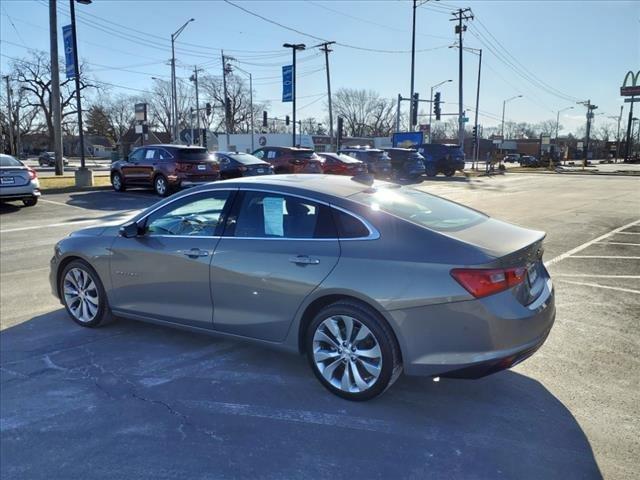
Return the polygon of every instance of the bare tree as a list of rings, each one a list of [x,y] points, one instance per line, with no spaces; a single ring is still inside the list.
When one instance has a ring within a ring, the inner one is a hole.
[[[388,136],[393,132],[395,123],[395,101],[380,97],[378,93],[370,90],[341,88],[333,95],[333,103],[334,115],[343,117],[347,134],[357,137],[368,135],[377,136]]]
[[[150,123],[153,128],[159,128],[166,132],[170,132],[173,124],[171,98],[171,82],[159,79],[154,79],[154,82],[151,93],[146,100],[150,110]],[[191,101],[191,94],[189,86],[184,82],[179,80],[176,84],[176,90],[178,102],[178,130],[185,128],[189,125],[189,108]]]
[[[23,136],[42,131],[43,129],[39,108],[36,106],[30,106],[29,92],[25,91],[15,80],[10,77],[10,85],[12,101],[11,103],[12,109],[9,115],[3,106],[8,105],[7,96],[6,83],[2,83],[3,88],[0,92],[0,104],[3,108],[0,109],[0,124],[2,132],[8,132],[11,127],[14,141],[14,151],[17,151],[17,147],[22,144],[20,140]],[[7,134],[7,140],[11,137]]]
[[[25,92],[26,97],[24,107],[34,107],[39,109],[50,140],[49,148],[53,148],[53,138],[54,134],[53,115],[51,108],[51,70],[48,54],[40,51],[30,51],[28,58],[16,60],[12,64],[12,71],[11,76],[16,79],[20,86],[21,90]],[[66,79],[60,83],[61,97],[61,103],[63,130],[71,134],[78,130],[72,117],[77,113],[75,107],[75,84],[73,79]],[[80,87],[81,95],[86,90],[97,87],[92,84],[85,73],[87,68],[82,63],[80,67],[81,77]]]

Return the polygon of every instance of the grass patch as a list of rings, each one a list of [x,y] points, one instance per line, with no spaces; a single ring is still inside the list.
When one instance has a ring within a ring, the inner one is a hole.
[[[42,191],[61,190],[70,191],[77,190],[81,190],[75,186],[75,176],[55,176],[53,177],[39,177],[40,188]],[[94,186],[83,188],[82,190],[87,189],[91,189],[97,187],[111,187],[110,178],[108,175],[94,175]]]

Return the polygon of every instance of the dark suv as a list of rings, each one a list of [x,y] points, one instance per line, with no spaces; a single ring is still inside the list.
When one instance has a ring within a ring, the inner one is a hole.
[[[374,175],[376,178],[389,179],[392,175],[391,159],[384,150],[372,148],[354,147],[342,148],[338,153],[348,155],[361,161],[367,165],[369,173]]]
[[[39,155],[38,162],[40,166],[55,166],[55,152],[44,152]],[[67,158],[63,156],[63,165],[68,167],[69,163]]]
[[[254,151],[253,155],[258,158],[271,164],[276,174],[303,173],[323,173],[322,160],[313,150],[307,148],[291,147],[271,147],[267,146]]]
[[[124,191],[127,187],[134,186],[152,187],[159,196],[166,196],[176,189],[187,187],[218,180],[220,176],[220,168],[218,163],[211,159],[206,148],[193,146],[169,145],[150,145],[138,148],[129,154],[127,159],[114,162],[111,167],[111,181],[113,188],[117,191]]]
[[[391,159],[391,163],[394,174],[397,178],[414,179],[423,175],[425,171],[424,157],[415,150],[414,149],[400,148],[386,148],[385,150]]]
[[[464,171],[465,166],[465,159],[464,154],[459,145],[447,144],[422,144],[416,150],[424,157],[425,161],[426,174],[430,177],[436,176],[439,172],[447,176],[453,176],[456,170]]]

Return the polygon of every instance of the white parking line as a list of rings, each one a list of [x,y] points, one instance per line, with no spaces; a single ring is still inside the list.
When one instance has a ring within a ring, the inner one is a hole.
[[[548,267],[563,260],[587,248],[595,243],[600,242],[604,240],[612,235],[620,232],[630,227],[640,223],[640,219],[615,229],[608,233],[607,233],[576,247],[544,263]],[[587,257],[590,258],[612,258],[610,257]],[[632,257],[625,257],[628,258],[634,258]]]
[[[620,279],[640,279],[640,275],[613,275],[591,274],[554,274],[553,278],[559,277],[582,278],[599,278]]]
[[[636,246],[640,246],[640,244],[638,243],[618,242],[612,241],[608,241],[610,242],[596,242],[597,244],[606,245],[621,245]]]
[[[87,210],[86,208],[68,204],[63,202],[59,202],[51,200],[40,198],[39,201],[42,202],[68,207],[78,209],[85,211]]]
[[[629,232],[619,231],[621,232],[617,232],[617,234],[628,235],[640,235],[640,232]]]
[[[596,288],[614,290],[623,292],[628,293],[640,294],[640,290],[629,289],[620,287],[606,286],[593,283],[585,282],[579,282],[567,280],[560,278],[559,281],[570,284],[582,286],[588,286]]]
[[[90,223],[96,223],[102,221],[99,219],[89,219],[85,220],[82,220],[66,222],[51,224],[17,228],[0,230],[0,234],[4,233],[8,233],[22,231],[41,229],[46,228],[59,227],[79,224]]]
[[[586,258],[595,259],[625,259],[636,260],[640,259],[640,256],[619,256],[609,255],[611,256],[603,255],[573,255],[569,258],[586,259]]]

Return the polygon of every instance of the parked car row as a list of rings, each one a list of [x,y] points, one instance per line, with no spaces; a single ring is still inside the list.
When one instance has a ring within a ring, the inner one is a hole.
[[[123,191],[130,187],[152,187],[158,195],[165,196],[178,189],[218,180],[249,176],[275,174],[321,173],[351,176],[368,173],[379,179],[415,179],[423,175],[434,176],[441,172],[450,177],[457,170],[464,170],[464,156],[459,147],[452,145],[421,145],[419,149],[394,148],[378,149],[366,147],[350,147],[341,149],[336,153],[317,153],[308,148],[263,146],[252,153],[222,152],[209,153],[204,147],[161,144],[136,148],[126,159],[113,162],[111,169],[111,182],[115,191]]]

